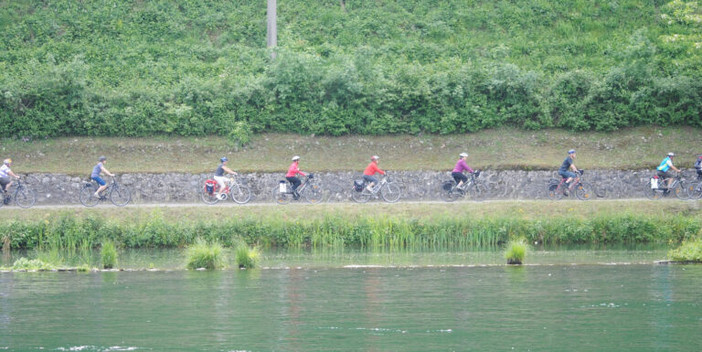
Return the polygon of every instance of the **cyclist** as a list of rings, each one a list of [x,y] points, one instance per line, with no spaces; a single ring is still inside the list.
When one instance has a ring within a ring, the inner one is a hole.
[[[97,164],[93,169],[91,175],[91,179],[98,183],[100,187],[97,190],[94,194],[95,197],[100,198],[100,192],[107,188],[107,184],[99,175],[104,171],[108,175],[114,177],[114,174],[111,173],[103,166],[106,161],[106,156],[100,156]]]
[[[295,156],[291,159],[293,161],[288,170],[285,176],[288,181],[292,184],[293,196],[295,200],[299,199],[299,195],[297,189],[301,184],[301,180],[297,177],[297,173],[303,176],[307,176],[306,174],[299,170],[299,164],[300,156]]]
[[[702,154],[698,155],[697,159],[694,165],[695,169],[696,169],[697,175],[698,180],[702,180]]]
[[[564,190],[564,194],[568,197],[569,192],[572,188],[579,180],[578,174],[578,170],[574,163],[574,159],[576,158],[576,150],[572,149],[568,151],[568,155],[560,167],[558,173],[561,177],[566,178],[566,187]],[[576,182],[571,183],[575,178]]]
[[[377,165],[379,160],[379,156],[374,155],[371,157],[371,161],[364,171],[363,179],[369,183],[367,189],[372,192],[374,185],[378,183],[378,179],[374,176],[376,172],[386,176],[386,172],[380,169]]]
[[[18,175],[14,174],[10,168],[12,163],[12,159],[8,158],[3,161],[3,165],[0,168],[0,186],[2,186],[3,193],[7,193],[12,183],[11,176],[17,179],[21,178]],[[5,199],[10,200],[5,194]]]
[[[466,158],[467,160],[468,154],[464,152],[459,155],[459,159],[456,164],[452,172],[452,175],[457,184],[457,187],[460,188],[465,183],[466,183],[468,178],[462,172],[467,171],[472,174],[475,171],[469,167],[466,163]]]
[[[222,198],[222,192],[224,192],[226,185],[227,179],[224,175],[225,172],[232,175],[237,175],[237,173],[233,171],[225,165],[229,162],[227,157],[222,157],[220,160],[220,164],[215,171],[214,178],[217,182],[219,186],[219,191],[216,195],[217,198],[221,200]]]
[[[666,159],[665,157],[657,168],[657,175],[665,181],[666,181],[666,187],[669,187],[672,180],[672,176],[668,171],[672,168],[675,172],[680,172],[680,170],[674,166],[672,160],[675,155],[673,152],[668,152]]]

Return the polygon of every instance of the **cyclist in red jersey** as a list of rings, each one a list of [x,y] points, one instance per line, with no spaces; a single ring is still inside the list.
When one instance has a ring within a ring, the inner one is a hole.
[[[363,177],[365,181],[369,182],[367,189],[372,192],[374,185],[378,183],[378,179],[374,176],[376,172],[386,176],[386,172],[380,169],[377,165],[380,156],[375,155],[371,157],[371,163],[367,167],[364,172]]]
[[[288,170],[285,176],[288,181],[292,184],[293,196],[295,200],[299,199],[299,194],[297,193],[297,189],[301,184],[301,180],[297,176],[298,173],[303,176],[307,176],[306,174],[299,170],[299,164],[300,156],[295,156],[291,159],[293,161]]]

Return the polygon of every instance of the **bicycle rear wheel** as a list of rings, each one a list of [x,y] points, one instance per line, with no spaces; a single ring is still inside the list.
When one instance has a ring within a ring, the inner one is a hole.
[[[400,199],[401,193],[400,187],[397,185],[393,183],[387,183],[381,190],[381,195],[383,199],[387,202],[392,203],[396,202]]]
[[[232,188],[230,194],[231,200],[239,204],[245,204],[249,202],[251,198],[251,191],[248,186],[241,185],[237,185]]]
[[[592,187],[590,184],[586,183],[579,183],[575,188],[575,194],[578,199],[583,200],[587,200],[591,199],[593,195],[592,192]]]
[[[272,189],[272,193],[273,199],[275,202],[282,205],[287,204],[291,201],[292,195],[287,193],[288,192],[280,192],[280,190],[278,186],[277,186]]]
[[[355,202],[360,203],[365,203],[369,201],[371,197],[371,192],[366,189],[364,184],[364,189],[360,192],[353,190],[352,191],[352,198]]]
[[[643,185],[643,190],[644,194],[648,199],[653,200],[657,200],[661,198],[663,194],[663,191],[657,188],[651,188],[651,184],[650,181],[646,181]]]
[[[130,202],[131,198],[131,193],[128,188],[118,187],[113,186],[109,196],[112,203],[116,206],[125,206]]]
[[[310,185],[304,189],[304,191],[302,195],[308,203],[316,204],[321,202],[323,198],[323,192],[320,186],[316,184],[312,184],[314,185]]]
[[[28,188],[23,185],[19,185],[15,193],[15,201],[20,207],[25,208],[30,208],[35,204],[36,200],[36,192],[33,190]]]
[[[79,194],[80,203],[87,207],[91,207],[95,206],[99,202],[98,198],[93,195],[97,190],[93,184],[86,184],[81,190]]]
[[[560,200],[563,196],[563,191],[561,187],[559,187],[559,184],[555,183],[550,183],[547,187],[548,197],[552,200]]]

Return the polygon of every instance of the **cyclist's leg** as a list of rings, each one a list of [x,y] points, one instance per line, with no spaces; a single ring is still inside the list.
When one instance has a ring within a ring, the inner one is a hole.
[[[216,196],[218,196],[225,190],[226,186],[227,178],[223,176],[214,176],[214,178],[217,183],[219,187],[216,191]]]
[[[373,188],[378,182],[377,178],[373,176],[369,175],[364,175],[363,178],[369,185],[367,186],[367,190],[371,192],[373,191]]]
[[[94,194],[94,196],[99,198],[100,196],[99,197],[100,192],[101,192],[107,188],[107,184],[106,183],[101,177],[97,176],[98,177],[92,177],[92,181],[93,180],[98,183],[99,187],[98,188]]]
[[[658,169],[657,174],[659,177],[663,182],[661,183],[665,184],[665,188],[669,188],[671,179],[669,174],[670,173],[659,170]]]
[[[299,193],[298,195],[297,188],[301,185],[301,181],[298,177],[294,176],[292,177],[286,177],[286,178],[292,185],[292,192],[294,200],[299,198]]]
[[[11,186],[11,181],[9,176],[5,177],[1,177],[0,180],[0,186],[2,187],[2,191],[6,193],[9,188],[10,184]]]
[[[466,182],[467,182],[468,177],[461,172],[452,172],[452,176],[454,179],[456,183],[459,188]]]

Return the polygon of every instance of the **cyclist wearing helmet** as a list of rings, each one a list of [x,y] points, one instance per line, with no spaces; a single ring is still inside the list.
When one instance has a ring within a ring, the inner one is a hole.
[[[666,159],[665,157],[657,168],[657,175],[663,179],[666,183],[666,187],[669,187],[672,180],[671,175],[668,171],[672,168],[675,172],[680,172],[680,170],[674,166],[672,160],[675,155],[673,152],[668,152]]]
[[[459,159],[456,164],[452,172],[452,175],[457,184],[459,188],[467,181],[467,177],[462,173],[467,170],[469,173],[473,173],[475,171],[467,165],[466,161],[468,154],[464,152],[459,155]]]
[[[386,176],[386,172],[380,169],[377,165],[379,160],[379,156],[375,155],[371,157],[371,161],[364,171],[363,179],[370,184],[367,187],[367,189],[372,192],[374,185],[378,183],[378,179],[374,176],[376,172]]]
[[[100,187],[97,190],[94,194],[95,197],[100,198],[100,194],[107,186],[106,182],[100,177],[100,173],[104,171],[108,175],[114,177],[114,174],[111,173],[103,166],[106,161],[106,156],[100,156],[97,165],[93,169],[91,175],[91,179],[98,183]]]
[[[566,196],[568,193],[576,183],[571,183],[574,179],[579,182],[578,171],[574,163],[574,159],[576,158],[576,150],[572,149],[568,151],[568,155],[562,164],[557,173],[562,177],[567,179],[566,182],[567,187],[565,192]]]
[[[695,169],[696,169],[697,175],[698,180],[702,180],[702,154],[701,154],[697,156],[697,159],[694,165]]]
[[[288,181],[292,184],[293,196],[295,200],[299,199],[299,194],[297,193],[297,189],[301,184],[301,180],[297,177],[297,173],[303,176],[307,176],[306,174],[299,170],[299,163],[300,157],[295,155],[292,159],[292,163],[289,167],[288,171],[285,176]]]
[[[4,160],[3,164],[0,168],[0,185],[2,188],[3,192],[7,193],[7,191],[11,185],[12,181],[10,177],[15,177],[13,178],[19,179],[18,175],[14,174],[10,168],[13,160],[9,158]]]
[[[222,157],[220,160],[220,164],[215,171],[214,176],[215,181],[218,183],[219,187],[218,193],[216,195],[217,199],[221,199],[221,193],[225,190],[226,186],[227,179],[224,175],[225,172],[232,175],[237,175],[237,173],[233,171],[225,165],[229,162],[227,157]]]

